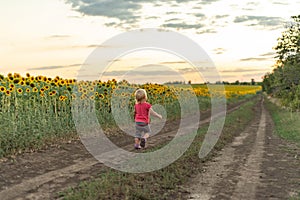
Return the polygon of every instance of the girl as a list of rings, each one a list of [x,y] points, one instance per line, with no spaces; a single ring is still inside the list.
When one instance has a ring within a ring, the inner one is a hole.
[[[136,105],[135,103],[134,111],[134,115],[136,131],[135,138],[135,146],[134,144],[135,149],[140,149],[142,146],[144,149],[146,141],[149,136],[151,132],[149,125],[150,121],[150,114],[161,119],[162,119],[162,116],[154,111],[151,104],[147,102],[147,94],[145,90],[143,89],[138,89],[135,93]],[[142,133],[144,133],[144,135],[142,138]]]

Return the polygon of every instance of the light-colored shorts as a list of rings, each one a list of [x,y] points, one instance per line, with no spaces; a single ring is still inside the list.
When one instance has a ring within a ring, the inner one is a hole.
[[[137,138],[141,138],[143,134],[147,134],[146,133],[150,134],[151,132],[151,130],[149,124],[146,124],[136,123],[135,128],[136,126],[136,130],[135,137]]]

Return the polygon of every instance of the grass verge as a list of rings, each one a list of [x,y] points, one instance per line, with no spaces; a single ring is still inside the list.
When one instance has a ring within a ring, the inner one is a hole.
[[[190,177],[200,172],[204,162],[212,158],[218,150],[222,149],[225,144],[232,141],[235,136],[244,130],[247,125],[251,122],[257,113],[254,109],[258,102],[258,97],[255,100],[245,103],[237,110],[227,115],[222,134],[217,143],[213,151],[204,159],[199,159],[198,154],[208,126],[205,126],[198,130],[198,134],[189,149],[185,152],[183,156],[167,167],[157,171],[143,174],[133,174],[121,172],[107,168],[93,180],[82,182],[76,188],[71,188],[64,192],[58,194],[58,198],[70,200],[93,199],[153,199],[180,199],[186,195],[186,191],[179,186],[187,183]],[[160,144],[150,151],[161,148],[165,144]]]
[[[275,126],[275,131],[280,137],[295,143],[299,146],[300,146],[300,112],[293,112],[285,110],[274,104],[268,100],[266,102],[266,106],[270,113],[274,122]]]

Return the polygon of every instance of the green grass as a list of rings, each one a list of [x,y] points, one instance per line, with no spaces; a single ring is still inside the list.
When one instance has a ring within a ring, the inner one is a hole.
[[[216,151],[222,149],[226,143],[233,141],[234,136],[241,132],[251,121],[255,116],[255,111],[253,108],[257,102],[257,97],[256,99],[243,105],[237,110],[227,115],[224,128],[221,136],[213,151],[208,156],[203,159],[199,159],[198,154],[208,127],[207,125],[198,130],[198,133],[194,141],[188,150],[184,153],[182,157],[167,167],[157,171],[143,174],[133,174],[121,172],[107,168],[93,180],[83,182],[78,186],[58,194],[60,198],[71,200],[87,199],[91,200],[96,199],[149,199],[153,200],[158,199],[180,199],[184,197],[185,193],[179,186],[187,183],[190,177],[200,172],[204,162],[212,157]],[[165,144],[161,144],[150,150],[150,152],[160,148]]]
[[[300,146],[300,112],[292,112],[281,108],[267,100],[266,104],[267,108],[269,111],[271,115],[275,125],[275,131],[280,137],[293,142]]]
[[[300,200],[300,190],[297,195],[289,198],[289,200]]]

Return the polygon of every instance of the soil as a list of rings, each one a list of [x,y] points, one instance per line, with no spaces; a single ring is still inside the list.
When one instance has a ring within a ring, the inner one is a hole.
[[[236,138],[232,144],[226,146],[213,160],[205,162],[205,165],[202,171],[197,177],[192,179],[188,185],[182,186],[190,192],[186,199],[284,199],[289,196],[300,190],[300,173],[299,148],[280,139],[272,133],[273,127],[272,120],[262,104],[257,110],[257,116],[251,125],[242,133]],[[70,187],[75,187],[82,181],[91,179],[101,172],[105,167],[88,152],[79,140],[75,140],[67,143],[62,143],[36,152],[19,155],[0,162],[0,200],[21,199],[59,199],[58,193]],[[179,121],[174,120],[166,123],[162,131],[158,134],[152,137],[147,144],[149,148],[162,142],[170,140],[174,137]],[[133,137],[126,135],[110,138],[114,143],[126,150],[133,151]],[[210,116],[210,110],[201,114],[201,124],[209,122]],[[238,108],[242,102],[237,104],[228,106],[228,112],[231,112]]]
[[[274,126],[271,118],[263,103],[257,109],[255,120],[231,143],[228,144],[211,160],[205,163],[201,173],[191,180],[185,187],[189,194],[186,199],[197,199],[201,200],[212,199],[264,199],[288,199],[293,196],[297,196],[300,191],[300,148],[294,144],[290,143],[279,138],[273,131]]]

